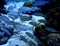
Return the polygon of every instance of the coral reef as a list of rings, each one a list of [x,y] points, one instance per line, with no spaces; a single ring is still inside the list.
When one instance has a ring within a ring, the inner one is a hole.
[[[58,0],[0,0],[0,4],[1,2],[0,7],[0,46],[60,46],[60,8],[59,4],[60,6],[60,1]]]

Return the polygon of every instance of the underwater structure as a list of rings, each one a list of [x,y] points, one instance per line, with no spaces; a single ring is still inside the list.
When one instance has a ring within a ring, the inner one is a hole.
[[[60,46],[60,1],[58,0],[0,0],[0,46]]]

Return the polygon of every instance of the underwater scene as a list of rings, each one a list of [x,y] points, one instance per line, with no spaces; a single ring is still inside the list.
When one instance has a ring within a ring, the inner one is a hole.
[[[0,46],[60,46],[60,0],[0,0]]]

